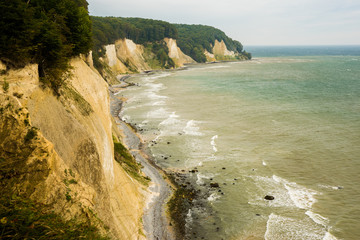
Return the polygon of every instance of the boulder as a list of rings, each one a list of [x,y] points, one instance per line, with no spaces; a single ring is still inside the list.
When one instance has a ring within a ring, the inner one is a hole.
[[[218,188],[219,186],[219,184],[217,183],[210,183],[210,187],[214,188]]]
[[[274,200],[275,199],[274,196],[268,195],[267,195],[263,198],[266,200]]]

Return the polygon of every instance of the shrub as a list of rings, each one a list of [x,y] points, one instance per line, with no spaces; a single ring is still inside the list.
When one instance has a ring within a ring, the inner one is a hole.
[[[6,93],[9,89],[9,83],[5,80],[7,79],[4,79],[3,88],[4,92]]]
[[[27,142],[28,142],[37,136],[37,133],[36,128],[32,127],[33,128],[29,129],[25,137],[24,136],[24,141]]]

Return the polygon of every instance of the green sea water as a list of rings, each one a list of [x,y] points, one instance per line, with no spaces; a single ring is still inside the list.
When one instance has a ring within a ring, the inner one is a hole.
[[[138,84],[118,93],[128,99],[121,113],[121,117],[128,122],[136,123],[159,165],[166,169],[189,170],[196,167],[200,172],[191,174],[199,186],[213,182],[220,183],[221,192],[210,190],[211,195],[206,199],[212,211],[205,209],[190,209],[187,221],[189,239],[360,239],[360,56],[342,55],[337,56],[313,54],[307,57],[289,53],[284,55],[259,56],[250,61],[189,66],[184,71],[165,72],[135,77],[129,80]],[[263,199],[267,195],[275,196],[273,201]]]

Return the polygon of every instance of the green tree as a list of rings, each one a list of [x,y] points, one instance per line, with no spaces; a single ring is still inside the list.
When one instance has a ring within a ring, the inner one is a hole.
[[[84,0],[14,0],[10,1],[4,0],[0,0],[0,60],[4,62],[8,67],[17,68],[22,67],[30,63],[37,63],[39,66],[39,76],[47,85],[52,87],[57,93],[69,70],[69,61],[71,57],[79,55],[81,53],[88,53],[92,46],[91,29],[91,22],[87,10],[87,2]]]

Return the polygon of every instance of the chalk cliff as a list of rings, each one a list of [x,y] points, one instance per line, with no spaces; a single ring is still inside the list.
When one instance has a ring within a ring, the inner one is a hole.
[[[164,39],[167,44],[168,50],[169,48],[169,57],[172,58],[178,68],[188,63],[195,63],[195,61],[190,57],[184,54],[179,47],[178,47],[175,39],[167,38]]]
[[[6,81],[9,85],[8,89],[4,87],[0,89],[0,154],[1,164],[10,168],[2,168],[2,184],[11,187],[13,191],[24,196],[50,206],[56,212],[68,219],[74,218],[85,221],[89,220],[105,232],[110,233],[110,237],[118,239],[143,239],[141,219],[143,212],[143,187],[129,176],[114,159],[112,121],[109,110],[110,106],[108,88],[107,84],[97,72],[93,70],[80,58],[76,58],[71,61],[73,69],[70,78],[61,89],[61,96],[55,96],[51,90],[43,88],[38,76],[38,70],[37,65],[27,65],[24,69],[10,70],[0,78],[1,85]]]
[[[123,74],[139,72],[148,71],[162,68],[158,65],[154,64],[156,57],[147,51],[145,51],[145,47],[140,44],[135,44],[132,40],[128,39],[117,40],[114,44],[106,45],[105,48],[106,52],[105,57],[103,60],[111,69],[112,72],[116,74]],[[168,55],[174,62],[176,67],[180,67],[187,63],[195,63],[195,61],[190,57],[184,54],[176,44],[176,40],[169,38],[165,38],[164,40],[166,44],[169,51]]]

